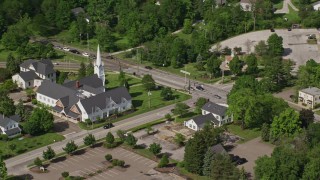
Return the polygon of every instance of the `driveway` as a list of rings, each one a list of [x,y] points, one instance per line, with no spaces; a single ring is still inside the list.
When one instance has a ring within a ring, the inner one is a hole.
[[[298,8],[297,8],[292,4],[291,0],[284,0],[282,9],[280,9],[274,12],[274,14],[288,14],[289,12],[289,6],[291,6],[294,11],[299,11]]]
[[[66,137],[72,134],[80,132],[81,130],[78,125],[66,120],[62,119],[59,117],[54,115],[54,128],[53,130],[58,133]]]
[[[20,99],[26,99],[27,97],[27,95],[25,91],[17,91],[15,92],[9,93],[9,96],[14,102],[16,104],[18,103]]]
[[[274,147],[273,145],[262,142],[261,141],[260,137],[259,137],[242,144],[239,144],[235,147],[228,153],[232,154],[237,155],[242,158],[246,158],[248,162],[242,165],[240,165],[240,169],[243,166],[245,170],[253,176],[254,174],[255,159],[256,160],[260,157],[266,155],[270,156],[273,151]]]
[[[276,29],[275,32],[270,32],[270,30],[265,30],[252,32],[244,34],[225,40],[220,43],[222,49],[227,46],[232,49],[235,47],[241,47],[243,52],[250,53],[254,52],[254,46],[260,41],[267,41],[268,37],[274,33],[276,33],[283,38],[283,44],[284,50],[283,59],[289,59],[293,60],[296,64],[294,70],[297,71],[299,66],[305,64],[309,59],[313,59],[320,64],[320,58],[318,49],[318,45],[314,44],[307,44],[307,34],[314,34],[318,35],[320,33],[315,29],[292,29],[292,31],[281,29]],[[211,47],[210,51],[213,51],[215,49],[215,45]]]
[[[141,156],[119,147],[114,149],[107,149],[103,147],[96,147],[94,148],[89,148],[85,150],[81,151],[77,154],[67,158],[61,158],[50,164],[48,167],[49,172],[41,174],[32,172],[30,172],[34,179],[58,180],[61,176],[61,173],[65,171],[69,172],[73,176],[83,176],[87,175],[92,174],[102,169],[102,172],[95,175],[87,179],[104,180],[117,180],[130,179],[134,180],[167,179],[173,179],[168,175],[159,173],[152,169],[157,166],[157,163],[151,160]],[[122,168],[116,167],[105,170],[103,170],[111,164],[106,163],[104,157],[106,154],[110,154],[116,159],[124,160],[127,166],[126,168]]]

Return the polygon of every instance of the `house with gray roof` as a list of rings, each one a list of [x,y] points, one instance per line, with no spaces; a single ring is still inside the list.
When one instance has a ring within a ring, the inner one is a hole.
[[[14,137],[20,134],[21,134],[21,130],[19,126],[20,118],[18,115],[14,115],[9,117],[6,117],[2,114],[0,114],[0,134],[4,134],[6,135],[10,138]]]
[[[112,114],[129,110],[132,106],[131,96],[125,87],[119,87],[106,91],[104,84],[105,77],[104,76],[104,69],[99,50],[98,51],[97,56],[98,56],[96,64],[100,64],[98,65],[94,75],[85,77],[79,80],[69,81],[61,85],[48,80],[43,81],[37,90],[36,99],[41,103],[51,107],[53,111],[60,114],[65,117],[83,121],[89,119],[93,121],[110,116]]]
[[[202,115],[200,115],[189,120],[184,122],[184,126],[185,126],[193,130],[197,131],[201,130],[204,126],[206,124],[208,124],[219,127],[226,123],[231,122],[233,121],[232,116],[230,117],[226,114],[227,110],[227,105],[213,103],[213,102],[208,101],[202,108]]]
[[[45,59],[39,61],[37,60],[30,59],[25,61],[21,64],[20,65],[20,73],[18,73],[12,76],[12,80],[17,83],[18,87],[22,88],[22,89],[38,87],[40,86],[43,80],[49,80],[53,82],[57,81],[56,80],[56,73],[53,67],[51,60]]]
[[[320,103],[320,89],[316,87],[308,87],[310,88],[306,88],[299,91],[299,96],[298,101],[299,99],[298,103],[309,108],[313,109],[317,106],[316,105]]]

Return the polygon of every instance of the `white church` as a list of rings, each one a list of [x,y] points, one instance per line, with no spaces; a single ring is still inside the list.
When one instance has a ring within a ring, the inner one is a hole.
[[[62,115],[75,120],[82,121],[89,119],[92,121],[108,117],[114,113],[127,111],[132,108],[132,99],[128,91],[125,87],[120,87],[109,90],[106,90],[105,85],[105,78],[104,65],[102,61],[99,47],[98,45],[97,54],[97,58],[94,64],[94,75],[88,76],[79,80],[69,81],[61,85],[49,80],[43,80],[37,91],[36,99],[39,102],[52,107],[52,110]]]

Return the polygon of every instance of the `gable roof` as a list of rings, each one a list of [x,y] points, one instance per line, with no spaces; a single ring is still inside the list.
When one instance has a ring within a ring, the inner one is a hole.
[[[120,104],[122,100],[122,98],[124,98],[128,101],[131,100],[131,97],[128,91],[125,87],[120,87],[113,89],[96,95],[82,100],[80,100],[80,102],[84,108],[87,113],[92,113],[90,112],[94,109],[93,108],[97,107],[101,109],[105,109],[110,103],[112,101],[113,101],[117,104]]]
[[[32,65],[35,69],[36,72],[40,74],[47,75],[55,72],[53,68],[53,64],[52,64],[51,60],[47,59],[40,60],[40,61],[30,59],[25,61],[19,66],[28,69],[29,69],[30,65]]]
[[[16,134],[21,133],[21,129],[18,127],[16,127],[5,131],[5,133],[9,136],[11,136]]]
[[[2,114],[0,114],[0,126],[2,127],[6,127],[9,123],[13,121],[15,123],[17,122],[12,119],[7,117],[6,117]]]
[[[28,81],[33,80],[39,78],[37,74],[33,71],[28,71],[26,72],[20,72],[19,75],[25,82]]]
[[[220,116],[225,116],[227,109],[227,107],[214,103],[210,101],[206,103],[202,108],[202,109],[211,113],[216,114]]]
[[[199,128],[203,128],[206,123],[208,122],[212,122],[216,124],[219,124],[219,122],[210,112],[209,114],[197,116],[192,119],[197,125]]]
[[[28,69],[30,65],[31,64],[35,62],[36,62],[36,60],[30,59],[28,60],[26,60],[20,64],[20,68],[21,67]]]
[[[83,78],[79,80],[69,81],[63,84],[63,86],[73,89],[78,90],[78,89],[82,89],[84,90],[95,94],[100,93],[100,88],[103,87],[103,83],[101,79],[95,74],[94,75],[88,76]],[[79,81],[80,88],[77,88],[76,85],[77,81]]]
[[[313,6],[320,4],[320,1],[317,1],[311,4]]]
[[[48,80],[44,80],[39,87],[37,91],[37,93],[39,93],[45,95],[54,99],[58,99],[62,98],[66,96],[73,96],[77,94],[78,92],[74,90],[70,89],[59,84],[54,83]]]

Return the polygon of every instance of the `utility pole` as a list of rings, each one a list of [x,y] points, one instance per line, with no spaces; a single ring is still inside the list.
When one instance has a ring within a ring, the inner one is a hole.
[[[152,95],[150,91],[148,91],[148,95],[149,103],[149,108],[151,108],[151,101],[150,96]]]

